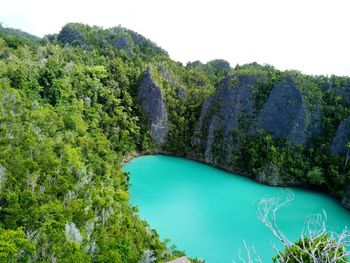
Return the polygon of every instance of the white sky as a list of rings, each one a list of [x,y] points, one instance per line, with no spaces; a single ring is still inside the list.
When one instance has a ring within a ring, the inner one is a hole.
[[[189,61],[199,60],[206,62],[211,59],[220,58],[228,60],[233,65],[254,62],[271,64],[280,69],[296,69],[309,74],[325,74],[350,75],[350,0],[344,0],[201,0],[101,0],[95,1],[85,0],[59,0],[55,1],[47,0],[2,0],[0,7],[0,20],[4,25],[20,29],[39,36],[50,33],[57,33],[63,25],[69,22],[79,22],[106,27],[121,25],[137,32],[152,40],[167,51],[173,59],[185,63]]]

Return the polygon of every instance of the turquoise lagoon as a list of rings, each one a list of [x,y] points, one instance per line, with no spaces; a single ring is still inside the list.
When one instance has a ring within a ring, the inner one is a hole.
[[[240,253],[244,258],[245,254],[243,243],[244,239],[248,246],[253,246],[264,262],[272,262],[271,257],[276,254],[271,245],[279,243],[264,225],[257,218],[257,208],[260,199],[266,197],[275,197],[281,194],[282,188],[263,185],[243,176],[231,174],[204,164],[182,158],[158,155],[139,157],[131,161],[124,166],[124,170],[130,173],[130,187],[131,204],[138,207],[141,218],[145,219],[159,234],[161,239],[170,238],[179,250],[184,250],[189,256],[205,259],[207,263],[227,263],[237,261]],[[304,225],[305,218],[309,215],[326,212],[330,229],[340,231],[346,226],[350,226],[350,212],[342,207],[338,201],[327,195],[310,191],[292,188],[295,197],[291,205],[282,209],[278,213],[278,224],[289,239],[295,240],[299,237]]]

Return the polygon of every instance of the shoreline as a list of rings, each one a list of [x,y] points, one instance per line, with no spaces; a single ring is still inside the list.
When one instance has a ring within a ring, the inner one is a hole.
[[[236,170],[225,167],[219,165],[211,164],[197,158],[191,156],[164,151],[158,151],[145,153],[140,151],[135,151],[127,155],[122,158],[122,166],[123,166],[134,159],[142,156],[155,155],[162,155],[172,157],[180,157],[185,159],[194,161],[214,168],[219,169],[228,173],[236,175],[243,176],[261,184],[273,187],[290,187],[316,192],[325,194],[337,200],[338,203],[347,210],[350,211],[350,207],[345,206],[342,201],[342,199],[338,197],[334,194],[326,190],[318,187],[313,187],[309,185],[301,183],[296,182],[291,184],[284,183],[280,184],[272,184],[265,180],[259,180],[251,174],[243,173]]]

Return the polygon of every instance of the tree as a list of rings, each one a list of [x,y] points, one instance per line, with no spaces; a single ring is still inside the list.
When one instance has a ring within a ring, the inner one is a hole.
[[[145,250],[139,262],[140,263],[152,263],[156,262],[157,258],[155,256],[153,251],[149,249]]]
[[[293,200],[294,196],[293,192],[290,190],[286,190],[281,198],[265,198],[261,199],[258,209],[258,218],[272,233],[281,243],[285,248],[284,252],[279,252],[276,247],[274,247],[277,252],[277,256],[273,258],[274,262],[303,263],[303,262],[322,263],[333,263],[348,262],[348,257],[350,253],[346,251],[346,246],[350,245],[350,231],[345,229],[339,234],[327,230],[326,222],[327,218],[326,213],[309,216],[306,220],[306,232],[301,234],[300,240],[294,243],[287,238],[280,229],[277,224],[276,215],[278,210],[288,205]]]
[[[277,214],[278,210],[290,204],[294,198],[294,193],[287,188],[280,197],[274,198],[262,198],[258,206],[258,218],[271,232],[284,247],[284,251],[281,252],[274,246],[277,255],[272,258],[274,263],[340,263],[349,262],[350,252],[346,252],[346,247],[350,245],[350,231],[345,229],[339,234],[328,230],[326,224],[327,218],[326,213],[308,216],[305,221],[306,225],[305,232],[301,233],[300,239],[296,242],[292,242],[286,237],[277,224]],[[254,247],[249,248],[243,239],[243,244],[247,255],[245,260],[240,254],[239,257],[240,261],[250,263],[255,262],[262,263],[261,259]]]
[[[320,185],[325,183],[325,178],[321,169],[322,168],[316,167],[309,171],[306,176],[308,180],[311,184],[316,184]]]
[[[27,262],[30,255],[32,255],[35,250],[35,246],[28,240],[25,234],[21,228],[19,228],[16,230],[5,230],[0,227],[0,262],[14,263],[17,262]]]

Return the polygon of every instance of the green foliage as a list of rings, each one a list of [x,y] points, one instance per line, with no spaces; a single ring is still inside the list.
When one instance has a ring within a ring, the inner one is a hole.
[[[1,22],[0,24],[0,36],[4,38],[7,43],[8,47],[15,48],[20,47],[24,45],[29,45],[34,46],[38,45],[43,42],[40,38],[22,31],[18,29],[8,28],[1,25]]]
[[[308,172],[306,176],[307,176],[308,181],[312,184],[320,184],[320,185],[325,183],[325,178],[321,169],[322,168],[316,167],[314,168]]]
[[[35,249],[35,245],[28,240],[25,234],[21,228],[14,230],[5,230],[0,227],[0,262],[14,263],[17,262],[27,262],[29,257],[34,253]]]
[[[133,31],[127,29],[120,26],[107,29],[95,26],[91,27],[90,26],[78,23],[70,23],[65,25],[57,36],[57,38],[53,37],[49,38],[53,43],[57,42],[64,45],[69,45],[75,47],[79,47],[90,50],[93,50],[97,48],[103,52],[103,53],[114,52],[113,49],[117,49],[117,51],[121,57],[138,57],[144,60],[152,59],[152,57],[160,55],[161,56],[167,56],[166,50],[165,51],[149,40]]]
[[[111,50],[108,56],[104,55],[105,49],[94,48],[87,52],[74,46],[63,48],[57,45],[48,44],[28,47],[21,42],[14,46],[9,44],[8,39],[0,38],[1,50],[0,63],[1,67],[0,74],[0,183],[0,223],[5,230],[0,230],[0,262],[14,262],[18,259],[46,262],[54,260],[61,262],[137,262],[145,250],[152,249],[161,263],[172,255],[162,255],[166,248],[155,232],[150,230],[146,223],[140,220],[134,209],[129,205],[128,184],[128,177],[121,169],[121,159],[125,154],[147,146],[138,123],[137,109],[132,92],[146,63],[139,57],[124,61],[117,50]],[[27,240],[24,230],[29,235],[32,241]]]
[[[191,74],[187,74],[186,78],[189,80],[196,82],[199,84],[204,84],[210,82],[215,86],[219,85],[220,82],[225,75],[229,72],[231,68],[229,63],[227,61],[220,59],[216,59],[218,60],[212,60],[205,64],[203,64],[199,61],[191,62],[187,63],[186,68]]]
[[[207,63],[193,62],[185,66],[170,59],[166,52],[147,39],[134,32],[121,27],[106,29],[73,23],[65,25],[59,34],[46,37],[46,42],[22,32],[0,27],[0,226],[0,261],[9,262],[16,260],[46,262],[56,260],[60,262],[138,262],[146,251],[152,251],[160,263],[184,253],[175,249],[170,253],[159,239],[157,233],[138,217],[137,210],[128,203],[128,175],[121,170],[123,157],[136,151],[148,153],[163,151],[192,157],[201,156],[204,145],[193,147],[193,133],[202,133],[196,129],[205,98],[213,94],[220,81],[228,74],[246,74],[258,76],[253,95],[257,113],[261,109],[276,82],[286,75],[293,75],[306,98],[307,105],[313,110],[320,109],[322,126],[320,135],[312,139],[305,147],[292,145],[284,139],[274,139],[263,131],[252,133],[243,129],[249,120],[240,119],[240,128],[232,132],[233,146],[229,149],[223,141],[223,130],[217,130],[213,149],[217,163],[244,173],[257,175],[268,163],[287,184],[299,181],[325,188],[339,196],[350,179],[349,167],[345,164],[345,156],[335,156],[329,153],[329,146],[341,120],[350,114],[347,97],[338,91],[350,83],[349,78],[304,76],[298,72],[281,72],[268,65],[264,66],[253,63],[231,69],[227,61],[215,60]],[[136,96],[139,84],[147,67],[151,67],[154,78],[162,90],[169,118],[167,143],[160,150],[153,140]]]

